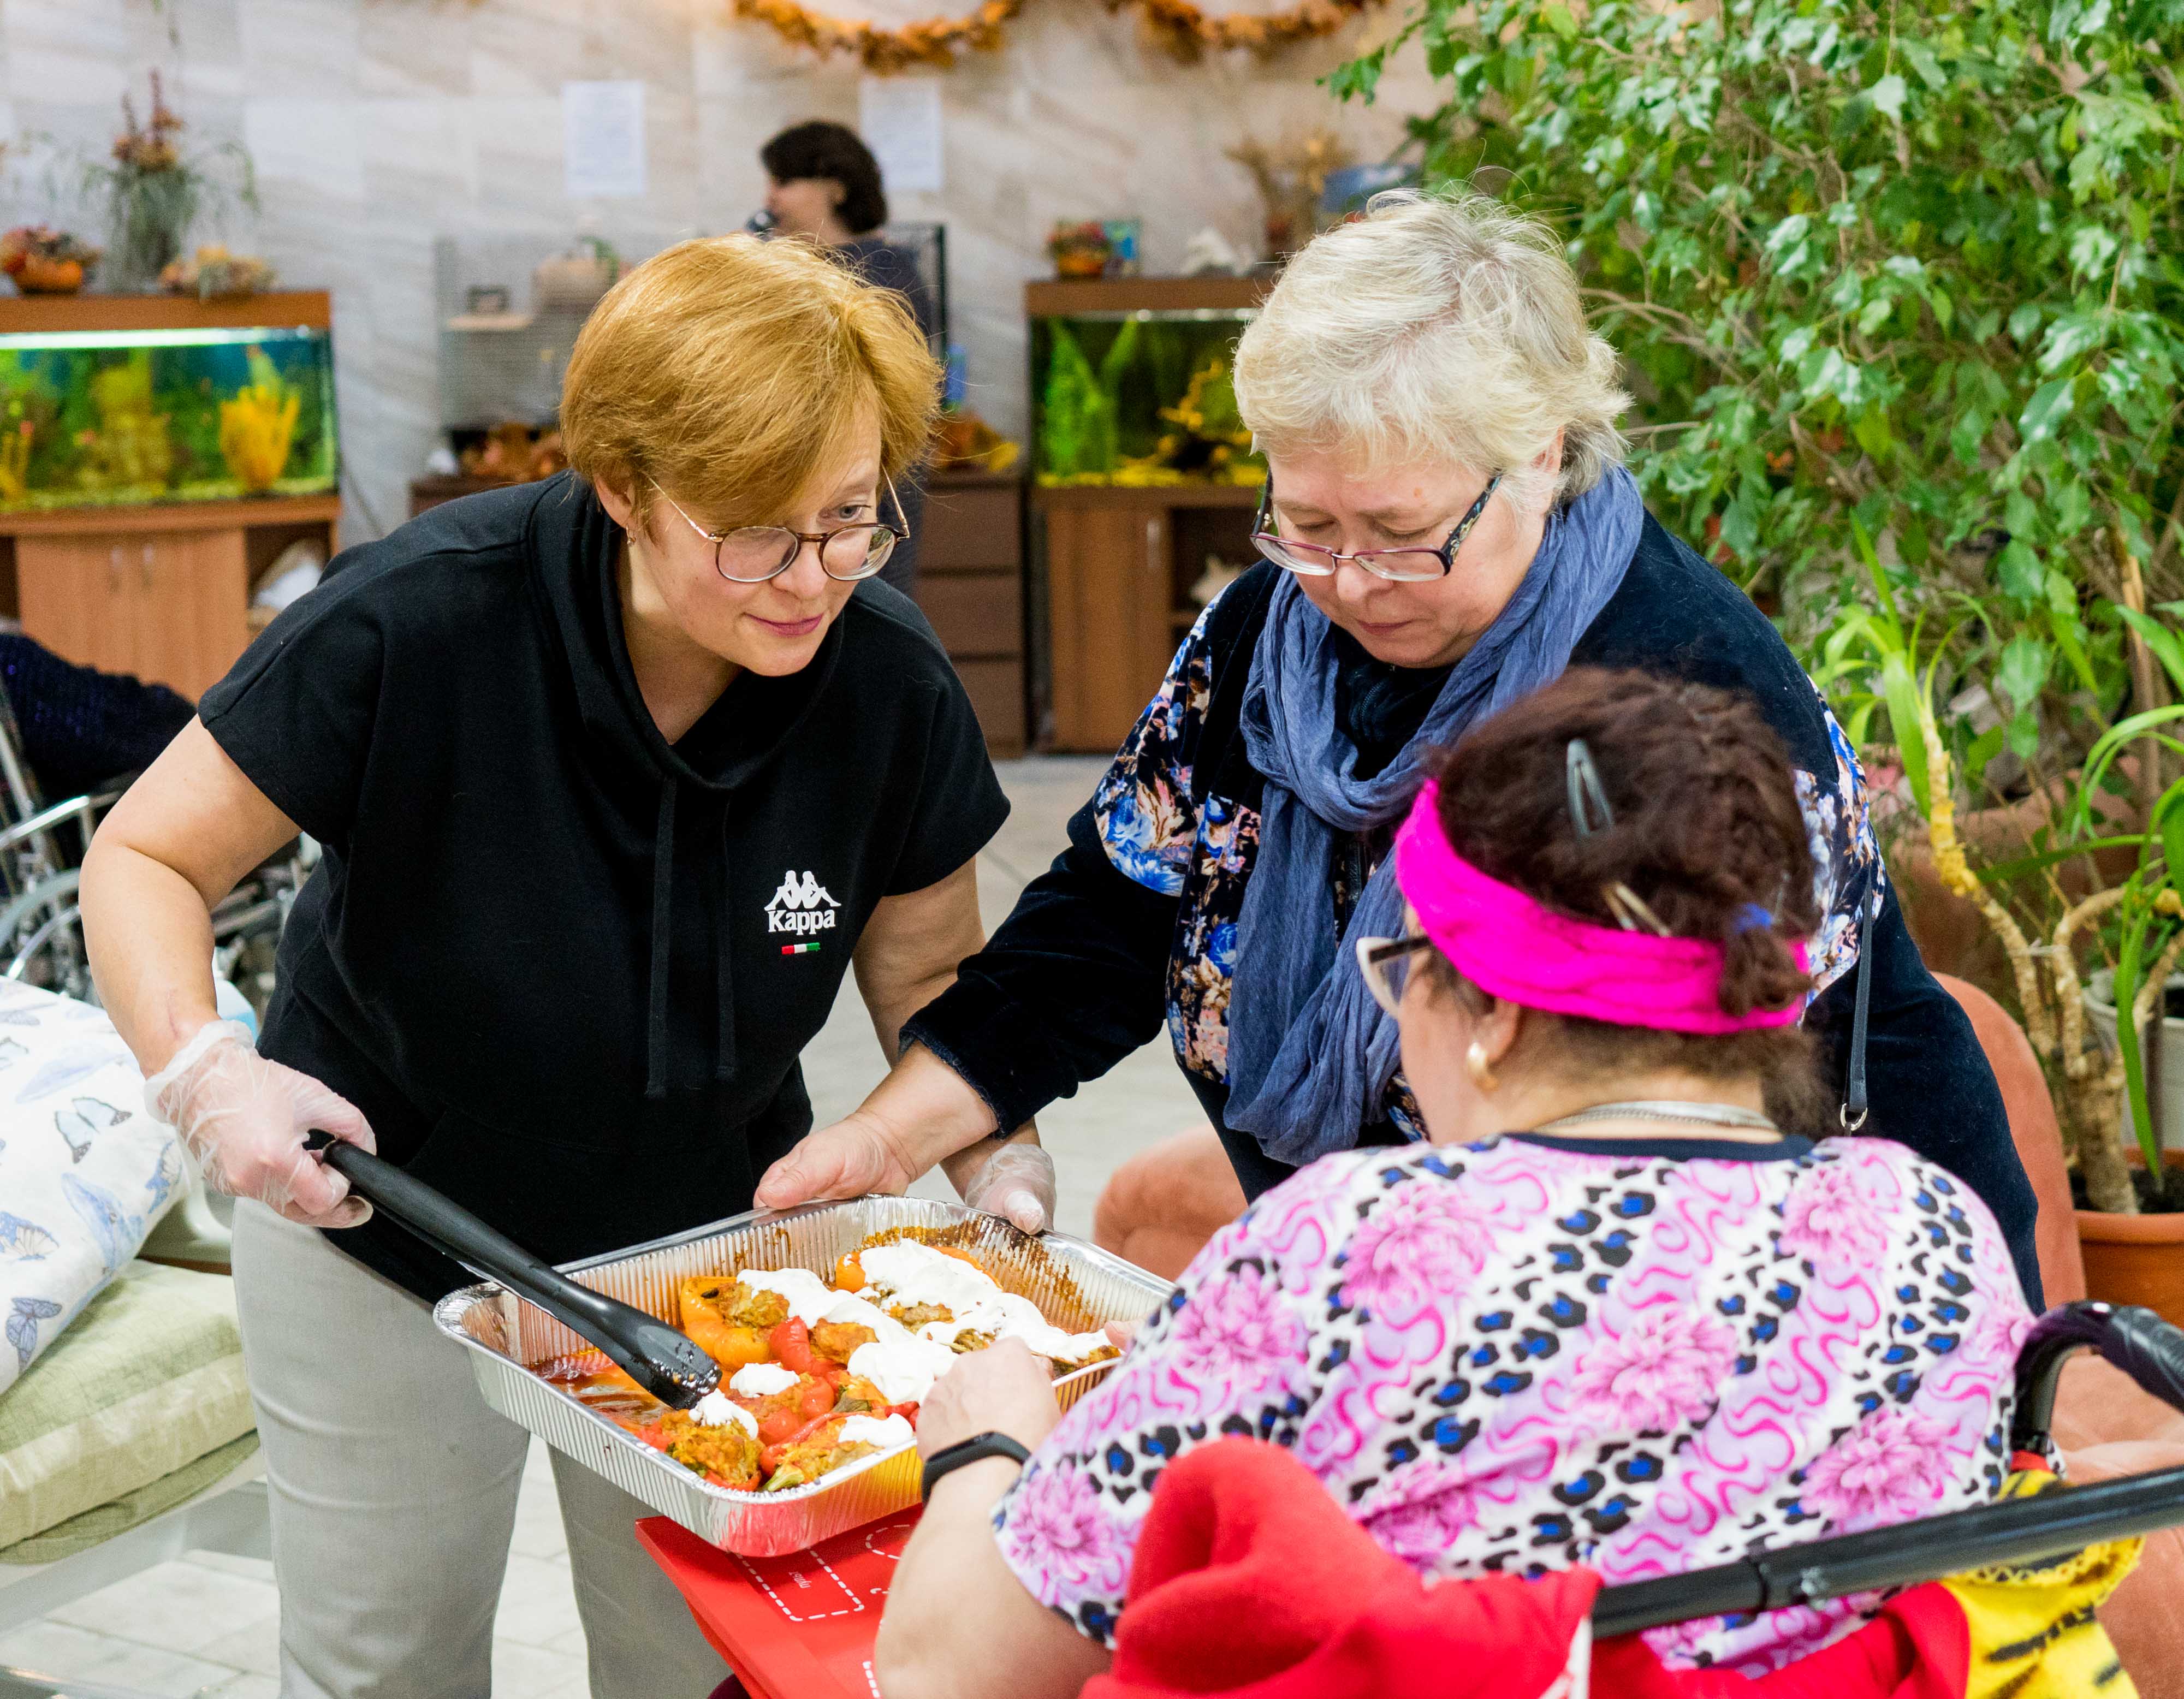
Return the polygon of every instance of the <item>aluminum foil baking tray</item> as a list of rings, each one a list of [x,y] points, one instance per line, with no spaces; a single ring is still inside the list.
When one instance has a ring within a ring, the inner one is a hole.
[[[725,1490],[683,1468],[540,1376],[537,1370],[592,1347],[564,1324],[493,1282],[465,1287],[441,1299],[433,1313],[438,1329],[466,1347],[483,1396],[493,1408],[720,1549],[751,1557],[796,1551],[916,1502],[920,1468],[914,1447],[860,1460],[811,1485],[771,1494]],[[566,1266],[571,1278],[666,1321],[677,1320],[681,1280],[747,1268],[808,1268],[826,1276],[838,1257],[878,1231],[905,1229],[971,1251],[1005,1289],[1031,1299],[1053,1323],[1077,1333],[1113,1321],[1140,1322],[1171,1291],[1170,1284],[1084,1241],[1053,1233],[1033,1239],[998,1218],[952,1202],[893,1196],[873,1196],[778,1212],[755,1212],[646,1245]],[[1100,1380],[1112,1363],[1079,1368],[1055,1383],[1065,1409]]]

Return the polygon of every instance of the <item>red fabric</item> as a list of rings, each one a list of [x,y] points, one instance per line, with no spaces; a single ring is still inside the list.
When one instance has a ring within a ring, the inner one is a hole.
[[[1288,1451],[1256,1440],[1228,1439],[1195,1451],[1163,1472],[1139,1540],[1112,1671],[1086,1685],[1082,1699],[1378,1699],[1396,1694],[1461,1694],[1464,1699],[1540,1699],[1559,1682],[1574,1634],[1591,1610],[1600,1578],[1581,1568],[1528,1582],[1502,1575],[1426,1587],[1407,1565],[1383,1551]],[[1592,1691],[1617,1699],[1963,1699],[1969,1651],[1964,1620],[1953,1597],[1936,1585],[1902,1595],[1882,1617],[1823,1652],[1758,1681],[1722,1671],[1668,1671],[1639,1636],[1602,1643],[1594,1649]]]
[[[1602,1641],[1594,1650],[1591,1691],[1616,1699],[1964,1699],[1970,1658],[1969,1634],[1961,1606],[1942,1585],[1930,1584],[1899,1595],[1880,1616],[1839,1641],[1758,1679],[1720,1670],[1666,1669],[1640,1635]]]

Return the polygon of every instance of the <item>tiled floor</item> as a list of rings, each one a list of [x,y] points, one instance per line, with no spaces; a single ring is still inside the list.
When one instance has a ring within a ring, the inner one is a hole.
[[[270,1563],[202,1552],[153,1568],[0,1638],[0,1667],[175,1699],[276,1699],[277,1596]],[[587,1692],[582,1632],[577,1622],[563,1534],[544,1448],[532,1444],[496,1626],[494,1673],[496,1691],[525,1699],[577,1699]],[[1043,1140],[1055,1152],[1061,1190],[1058,1225],[1065,1231],[1088,1235],[1094,1200],[1109,1172],[1128,1156],[1201,1117],[1162,1038],[1041,1117]],[[1014,806],[1011,819],[980,860],[980,896],[989,928],[1006,915],[1024,883],[1044,869],[1065,842],[1065,822],[1087,794],[1101,764],[1079,758],[1003,763],[1001,773]],[[804,1061],[816,1114],[821,1124],[853,1108],[883,1073],[882,1057],[853,986],[846,983],[841,1001]],[[938,1176],[917,1189],[951,1195]]]

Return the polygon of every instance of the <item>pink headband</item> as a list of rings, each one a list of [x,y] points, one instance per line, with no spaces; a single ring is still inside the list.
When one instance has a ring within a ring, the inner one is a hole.
[[[1616,929],[1555,915],[1527,894],[1489,876],[1459,856],[1448,842],[1439,819],[1437,783],[1428,782],[1396,838],[1398,883],[1430,939],[1462,974],[1491,995],[1524,1006],[1623,1025],[1702,1034],[1720,1034],[1792,1025],[1802,1014],[1802,1000],[1780,1010],[1753,1009],[1740,1018],[1723,1011],[1718,999],[1724,952],[1713,941]],[[1806,944],[1798,939],[1791,949],[1799,969],[1808,969]]]

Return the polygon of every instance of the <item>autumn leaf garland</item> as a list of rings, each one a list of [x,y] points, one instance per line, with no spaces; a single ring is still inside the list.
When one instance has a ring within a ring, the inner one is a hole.
[[[1004,28],[1021,13],[1028,0],[987,0],[974,12],[958,17],[936,17],[893,28],[828,16],[792,0],[731,0],[735,16],[766,25],[790,42],[824,57],[849,53],[875,75],[890,75],[918,67],[946,68],[961,48],[992,52],[1002,44]],[[1190,0],[1105,0],[1110,12],[1139,8],[1149,33],[1165,50],[1186,61],[1207,50],[1244,48],[1263,53],[1333,33],[1381,0],[1308,0],[1273,14],[1209,15]]]

